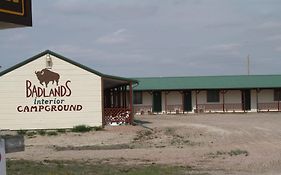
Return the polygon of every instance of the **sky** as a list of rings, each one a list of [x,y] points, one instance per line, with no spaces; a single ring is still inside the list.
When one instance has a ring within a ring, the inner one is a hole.
[[[14,65],[48,49],[103,73],[113,75],[129,77],[174,76],[231,75],[240,75],[247,74],[247,57],[250,56],[250,74],[281,74],[281,0],[275,0],[50,0],[46,1],[32,0],[33,26],[31,27],[4,30],[0,30],[0,63],[2,71]]]

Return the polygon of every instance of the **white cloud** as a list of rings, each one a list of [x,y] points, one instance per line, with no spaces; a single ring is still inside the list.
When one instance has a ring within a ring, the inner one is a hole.
[[[119,44],[128,42],[130,39],[130,35],[128,35],[128,33],[127,29],[121,28],[123,29],[120,29],[112,33],[101,37],[96,40],[98,43],[107,44]]]

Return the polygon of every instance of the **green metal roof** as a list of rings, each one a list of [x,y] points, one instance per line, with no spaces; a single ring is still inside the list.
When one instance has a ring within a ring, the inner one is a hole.
[[[130,82],[134,83],[138,83],[137,82],[136,80],[122,77],[109,75],[101,73],[95,70],[83,65],[72,60],[56,53],[49,50],[47,50],[34,56],[26,60],[11,67],[1,72],[0,73],[0,77],[6,74],[7,73],[12,71],[20,67],[45,55],[48,54],[52,55],[58,58],[67,62],[83,69],[90,72],[100,76],[104,78],[114,79],[117,80]]]
[[[177,77],[160,77],[138,78],[133,78],[139,81],[139,85],[134,88],[134,90],[177,90],[190,89],[194,90],[199,89],[197,90],[204,89],[235,89],[258,88],[281,88],[281,75],[235,75],[231,76],[211,76]]]

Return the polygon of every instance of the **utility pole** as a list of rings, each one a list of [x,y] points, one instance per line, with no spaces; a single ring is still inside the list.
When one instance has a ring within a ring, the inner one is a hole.
[[[248,53],[247,60],[247,75],[250,75],[250,55]]]

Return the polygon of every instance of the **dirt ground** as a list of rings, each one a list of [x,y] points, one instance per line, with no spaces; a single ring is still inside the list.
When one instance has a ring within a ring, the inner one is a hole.
[[[7,154],[8,159],[45,160],[74,160],[91,161],[99,163],[126,164],[164,164],[186,166],[190,166],[203,172],[211,174],[269,174],[276,175],[281,173],[281,113],[249,113],[247,114],[196,114],[174,115],[148,115],[136,116],[135,118],[138,125],[134,126],[108,126],[102,131],[94,131],[87,133],[61,133],[57,136],[41,136],[37,135],[33,138],[25,137],[26,150],[23,152]]]

